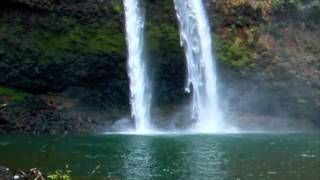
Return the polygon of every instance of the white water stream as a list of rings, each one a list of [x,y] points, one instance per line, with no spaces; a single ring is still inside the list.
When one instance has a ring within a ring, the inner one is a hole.
[[[133,119],[134,119],[136,131],[138,133],[148,133],[150,130],[150,115],[151,97],[151,93],[148,76],[146,68],[145,60],[146,60],[143,52],[144,50],[144,11],[141,7],[140,0],[124,0],[123,2],[125,10],[125,16],[127,40],[128,58],[128,72],[130,83],[130,92],[131,114]]]
[[[205,8],[202,0],[174,0],[177,15],[180,27],[180,34],[181,44],[184,48],[186,57],[188,74],[186,86],[186,92],[192,93],[192,115],[196,122],[193,128],[194,131],[208,133],[222,132],[223,128],[222,114],[219,108],[217,90],[217,76],[215,64],[215,58],[213,54],[211,32]]]

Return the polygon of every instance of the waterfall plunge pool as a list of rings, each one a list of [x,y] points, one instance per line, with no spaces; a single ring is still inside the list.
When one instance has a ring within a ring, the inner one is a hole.
[[[147,135],[119,134],[57,137],[53,136],[3,135],[0,136],[0,164],[9,168],[26,170],[34,167],[38,167],[45,172],[51,172],[57,169],[63,169],[68,163],[73,175],[73,179],[192,179],[291,179],[300,179],[317,180],[320,176],[320,134],[314,133],[305,134],[301,133],[291,134],[223,134],[219,135],[201,134],[175,134]]]

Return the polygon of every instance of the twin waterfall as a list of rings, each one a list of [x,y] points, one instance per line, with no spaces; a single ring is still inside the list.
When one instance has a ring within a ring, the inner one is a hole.
[[[186,92],[192,93],[192,117],[196,122],[191,131],[203,133],[211,133],[220,132],[222,128],[222,115],[219,109],[217,93],[217,79],[215,69],[215,59],[212,53],[212,40],[209,23],[207,17],[204,5],[202,0],[174,0],[177,17],[179,21],[181,45],[184,47],[187,64],[188,75],[186,85]],[[132,117],[134,119],[137,133],[146,133],[151,132],[150,123],[151,94],[148,76],[145,63],[146,59],[143,53],[144,49],[144,12],[140,5],[140,0],[124,0],[128,53],[128,72],[130,80],[130,98]]]

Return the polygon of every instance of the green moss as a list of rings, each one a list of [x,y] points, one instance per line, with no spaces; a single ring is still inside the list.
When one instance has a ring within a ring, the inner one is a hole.
[[[81,24],[69,18],[64,18],[61,22],[68,24],[68,29],[64,33],[51,31],[43,32],[41,31],[33,32],[32,37],[32,43],[35,49],[39,50],[46,56],[40,63],[48,63],[48,59],[53,59],[57,62],[62,61],[67,54],[73,54],[75,53],[84,55],[89,54],[111,53],[124,54],[125,52],[125,38],[120,26],[116,23],[111,22],[103,23]]]
[[[314,66],[316,69],[320,70],[320,62],[316,62]]]
[[[259,26],[251,25],[247,27],[241,27],[243,28],[233,26],[223,29],[223,31],[219,31],[215,34],[213,42],[215,43],[215,51],[216,49],[218,59],[225,65],[237,68],[251,67],[255,67],[258,54],[262,47],[259,44],[259,35],[261,31],[261,27]]]
[[[167,59],[175,59],[175,56],[180,53],[180,46],[179,41],[180,43],[179,31],[176,20],[175,13],[174,5],[173,1],[169,0],[163,0],[159,1],[151,0],[145,0],[146,10],[146,27],[145,29],[147,46],[150,51],[158,51],[155,53],[150,53],[151,55],[159,53]]]
[[[121,13],[122,11],[122,6],[120,2],[115,2],[117,3],[114,3],[113,7],[114,9],[117,13]]]
[[[121,27],[119,27],[115,24],[110,23],[112,24],[101,25],[103,26],[98,27],[94,33],[90,36],[88,40],[88,44],[86,44],[84,48],[85,48],[84,51],[88,53],[111,53],[124,54],[125,52],[125,39],[124,34],[120,31]]]
[[[316,54],[320,53],[320,47],[319,47],[315,44],[309,44],[311,45],[308,44],[306,45],[305,46],[305,51],[308,52],[313,53],[311,54]]]
[[[274,75],[273,71],[272,66],[269,66],[266,70],[267,75],[268,75],[272,77],[274,77]]]
[[[149,42],[149,48],[154,49],[160,49],[167,52],[168,50],[170,51],[174,51],[180,48],[179,43],[180,42],[179,37],[178,29],[172,24],[166,23],[164,23],[157,26],[148,25],[147,31],[147,35]]]
[[[254,61],[256,56],[256,54],[255,49],[252,48],[247,44],[240,38],[236,37],[232,37],[227,39],[216,37],[216,44],[218,59],[222,61],[224,63],[230,66],[241,68],[242,67],[251,67],[255,65]]]
[[[28,97],[30,94],[27,93],[16,89],[5,87],[1,87],[0,85],[0,95],[2,96],[6,96],[10,97],[13,101],[21,101]]]
[[[318,0],[272,0],[272,5],[273,9],[283,8],[283,7],[287,5],[291,5],[297,9],[299,11],[303,12],[306,8],[309,9],[311,8],[309,7],[320,7],[320,1]]]
[[[303,10],[305,2],[304,0],[273,0],[272,2],[273,8],[278,8],[284,5],[285,4],[291,4],[295,6],[298,10]]]

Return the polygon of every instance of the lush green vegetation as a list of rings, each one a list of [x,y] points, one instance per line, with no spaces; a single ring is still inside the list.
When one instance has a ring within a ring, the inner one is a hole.
[[[225,38],[217,36],[215,40],[218,54],[218,58],[224,63],[228,65],[230,65],[237,68],[246,67],[254,67],[257,56],[256,50],[258,46],[257,39],[257,35],[256,37],[252,37],[252,39],[246,39],[239,37],[235,31],[230,33],[228,38]],[[250,33],[252,33],[251,35],[255,36],[255,29],[252,29]]]
[[[47,32],[37,32],[33,34],[33,43],[37,49],[40,49],[41,51],[49,56],[55,56],[62,57],[65,53],[77,51],[81,53],[87,54],[94,53],[123,53],[125,50],[125,40],[124,36],[121,32],[121,27],[117,24],[113,22],[102,22],[99,24],[95,23],[91,24],[83,24],[76,22],[73,18],[64,17],[61,22],[66,24],[68,28],[65,33]]]
[[[0,53],[11,54],[13,59],[25,63],[34,63],[36,58],[41,65],[52,62],[57,63],[67,61],[71,59],[79,60],[79,54],[83,55],[96,54],[118,54],[125,55],[126,50],[123,24],[116,19],[101,18],[97,21],[89,22],[82,21],[72,16],[50,16],[43,18],[39,18],[39,22],[35,23],[32,31],[27,31],[27,19],[20,17],[14,21],[1,21],[0,34],[6,34],[6,36],[1,36]],[[258,42],[258,38],[263,30],[263,21],[268,19],[269,5],[260,1],[256,7],[252,7],[251,2],[246,0],[240,1],[230,0],[225,2],[226,4],[230,3],[233,7],[233,11],[225,10],[227,13],[222,20],[227,23],[231,23],[231,26],[226,26],[224,30],[217,33],[216,47],[218,52],[218,59],[228,65],[239,68],[244,67],[252,67],[258,57],[256,53],[260,48]],[[158,3],[151,2],[155,5],[149,7],[156,16],[152,17],[147,25],[146,32],[149,39],[148,45],[152,49],[175,49],[176,53],[179,48],[179,37],[176,25],[171,16],[173,15],[172,2],[168,1]],[[272,0],[272,9],[278,13],[282,12],[280,9],[289,4],[298,10],[302,11],[307,2],[303,0]],[[315,18],[320,13],[320,2],[315,0],[307,3],[312,5],[311,11],[311,15],[316,21],[320,18]],[[112,7],[116,17],[122,13],[122,5],[118,2],[112,2]],[[154,10],[157,6],[161,6],[164,10],[161,16]],[[16,45],[16,48],[11,50],[5,46]],[[279,32],[280,28],[275,28],[273,32]],[[275,25],[267,24],[271,27],[279,27]],[[249,33],[249,38],[243,33]],[[14,52],[20,52],[16,56]],[[154,24],[155,21],[160,24]],[[223,35],[219,34],[223,31]]]
[[[0,29],[0,40],[3,40],[0,44],[0,53],[8,54],[17,61],[21,63],[37,63],[42,64],[53,63],[58,63],[73,60],[71,59],[80,60],[79,56],[83,56],[93,54],[125,54],[125,38],[122,32],[122,26],[117,22],[106,19],[101,19],[100,22],[86,23],[82,23],[71,17],[67,17],[58,18],[48,17],[48,19],[42,18],[39,24],[43,24],[44,27],[37,27],[37,25],[33,31],[26,31],[27,27],[23,24],[16,24],[21,21],[25,21],[25,19],[21,19],[16,22],[2,22],[2,25]],[[58,24],[54,27],[51,25],[52,21],[57,21]],[[9,48],[9,46],[14,46],[14,49]],[[5,34],[7,36],[1,36],[1,34]]]
[[[15,101],[19,101],[23,100],[29,96],[30,94],[27,93],[23,91],[18,90],[13,88],[3,87],[0,86],[0,96],[4,96],[9,98],[8,99]]]

